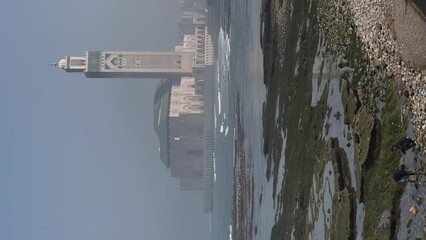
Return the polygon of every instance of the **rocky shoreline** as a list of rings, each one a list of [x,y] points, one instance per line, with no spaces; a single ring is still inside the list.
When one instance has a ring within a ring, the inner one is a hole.
[[[244,133],[243,120],[241,116],[241,110],[237,108],[236,116],[237,124],[236,128],[235,147],[234,172],[234,188],[232,220],[232,239],[239,240],[252,239],[253,221],[253,176],[250,168],[247,167],[246,155],[244,149]],[[237,106],[240,105],[238,96],[237,101]]]
[[[361,42],[362,52],[366,53],[364,80],[359,82],[359,89],[368,90],[358,92],[361,102],[366,105],[376,102],[377,98],[382,101],[390,84],[396,82],[402,113],[400,122],[408,122],[408,128],[405,133],[414,138],[418,144],[415,153],[403,156],[400,161],[413,169],[423,162],[426,155],[426,67],[422,58],[426,53],[424,41],[413,41],[417,37],[400,37],[410,33],[398,26],[407,13],[407,8],[412,7],[410,0],[405,0],[405,14],[402,0],[385,1],[381,0],[368,0],[352,1],[342,0],[334,2],[320,0],[320,10],[326,11],[325,16],[329,21],[322,21],[321,29],[327,31],[339,29],[333,26],[326,25],[352,22],[341,26],[353,26],[343,29],[343,35],[348,35],[353,31]],[[423,197],[423,191],[411,185],[404,188],[404,193],[394,201],[391,211],[391,232],[390,239],[396,237],[396,225],[400,224],[398,236],[417,236],[421,234],[421,230],[425,220],[418,216],[412,216],[407,209],[416,205],[411,199],[413,195]],[[348,42],[338,46],[339,39],[332,39],[339,36],[339,32],[328,33],[328,38],[335,47],[332,51],[337,52],[349,46]],[[419,31],[423,31],[426,36],[426,23],[424,19],[420,21],[413,21]],[[416,49],[417,53],[406,53],[408,44],[412,44],[409,49]],[[414,217],[418,227],[409,227]],[[374,110],[378,107],[370,105],[370,109]],[[423,18],[420,16],[414,16],[418,20]],[[349,21],[347,16],[351,16]]]
[[[350,123],[351,119],[355,119],[356,109],[362,106],[367,114],[378,119],[371,129],[366,126],[352,125],[364,134],[362,138],[359,133],[355,138],[363,144],[358,146],[357,159],[359,164],[356,195],[347,196],[351,191],[341,191],[343,198],[351,200],[333,205],[340,206],[336,213],[339,220],[347,220],[338,224],[348,226],[347,230],[339,228],[333,233],[339,236],[354,236],[355,232],[363,237],[363,232],[353,225],[358,221],[356,202],[365,202],[365,225],[365,236],[395,237],[397,228],[408,224],[405,218],[400,216],[400,211],[406,212],[404,207],[400,207],[400,197],[418,195],[418,191],[412,194],[402,193],[403,188],[396,185],[391,177],[392,170],[405,158],[412,165],[417,165],[415,154],[419,153],[419,159],[423,159],[426,154],[426,67],[414,58],[420,54],[407,54],[402,46],[405,38],[397,38],[401,33],[395,24],[398,20],[393,4],[396,0],[389,2],[382,0],[361,0],[356,2],[347,0],[307,0],[302,8],[309,6],[307,14],[311,14],[311,5],[316,17],[293,20],[301,15],[294,6],[300,7],[296,1],[282,0],[264,0],[262,7],[263,33],[261,37],[264,56],[265,83],[268,89],[268,102],[265,106],[264,117],[264,153],[268,154],[281,151],[276,147],[278,139],[274,138],[275,126],[269,122],[276,114],[275,110],[287,107],[286,102],[278,108],[274,106],[279,96],[286,96],[290,106],[300,104],[301,100],[296,101],[297,94],[290,92],[276,91],[282,84],[296,91],[303,84],[301,80],[290,81],[292,72],[291,63],[296,62],[298,68],[303,65],[304,55],[295,61],[291,51],[296,46],[309,47],[309,41],[303,42],[308,31],[318,31],[320,45],[325,41],[325,54],[331,54],[343,76],[351,71],[353,83],[343,99],[346,111],[343,116]],[[285,211],[285,217],[274,226],[272,233],[275,240],[290,234],[292,228],[299,230],[299,237],[303,235],[303,227],[306,222],[296,223],[292,218],[304,220],[302,211],[299,215],[291,216]],[[418,150],[400,158],[400,154],[389,151],[389,146],[404,133],[416,139]],[[390,225],[377,230],[376,219],[381,213],[378,209],[390,209]],[[285,167],[297,172],[302,167],[313,163],[309,162],[309,154],[305,154],[304,158],[308,163],[291,167],[291,157]],[[304,204],[306,197],[297,196],[293,199],[281,200],[290,206],[295,202]],[[287,145],[286,153],[295,159],[299,151],[291,151]],[[299,186],[300,191],[311,188],[308,180]],[[416,43],[421,53],[426,41]],[[338,170],[338,174],[348,178],[348,172]],[[298,116],[303,115],[303,108],[299,106]],[[285,57],[292,60],[284,65]],[[285,108],[287,116],[292,107]],[[407,227],[407,232],[418,231]],[[300,139],[301,132],[293,139]],[[418,29],[426,32],[426,22],[425,27]],[[318,145],[313,144],[313,149],[318,149]],[[358,121],[366,125],[365,119]],[[421,225],[424,221],[415,221]],[[310,112],[321,109],[317,107]],[[302,126],[308,130],[308,125]],[[298,180],[296,175],[292,180]],[[316,29],[311,30],[310,25]]]
[[[348,8],[352,15],[357,29],[357,34],[363,43],[363,47],[373,65],[378,66],[383,66],[385,71],[391,76],[394,76],[397,81],[400,85],[399,93],[401,97],[404,116],[409,119],[415,128],[416,132],[416,139],[420,152],[424,156],[426,153],[426,68],[412,63],[408,64],[403,60],[402,55],[398,47],[394,25],[395,20],[392,11],[392,3],[381,0],[362,0],[358,1],[344,1],[347,3],[340,6]],[[374,83],[380,88],[382,84],[386,84],[386,81]],[[419,42],[418,45],[424,45],[424,42]]]

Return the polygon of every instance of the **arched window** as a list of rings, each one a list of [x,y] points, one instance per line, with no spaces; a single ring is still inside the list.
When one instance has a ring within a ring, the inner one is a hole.
[[[189,112],[199,112],[203,110],[203,105],[185,105],[184,104],[183,109]]]
[[[199,96],[199,95],[197,96],[185,96],[184,99],[185,101],[190,102],[202,102],[203,100],[203,96]]]

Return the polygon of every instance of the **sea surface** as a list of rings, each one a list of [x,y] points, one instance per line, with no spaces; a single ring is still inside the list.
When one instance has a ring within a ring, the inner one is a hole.
[[[230,10],[230,31],[226,32],[226,26],[221,26],[218,39],[218,48],[216,80],[215,123],[215,172],[214,195],[214,208],[211,214],[211,231],[212,239],[232,239],[232,215],[233,201],[235,129],[236,125],[236,110],[240,107],[242,119],[244,123],[244,149],[246,153],[246,160],[247,168],[251,168],[254,180],[254,208],[253,225],[257,227],[257,233],[253,239],[270,239],[271,229],[275,222],[274,200],[272,198],[272,182],[266,182],[266,163],[263,148],[262,107],[266,97],[266,90],[263,80],[263,57],[260,45],[260,19],[261,1],[255,0],[231,0],[231,9],[222,9],[225,12]],[[241,98],[238,106],[237,98],[238,94]],[[262,194],[262,204],[259,203],[261,192]]]

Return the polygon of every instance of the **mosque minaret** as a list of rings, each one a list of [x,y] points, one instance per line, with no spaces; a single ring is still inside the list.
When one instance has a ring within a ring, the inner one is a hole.
[[[89,78],[165,78],[179,76],[191,76],[193,72],[193,66],[194,52],[140,52],[118,51],[88,51],[82,56],[77,57],[73,56],[68,56],[60,60],[56,65],[67,72],[83,72]]]

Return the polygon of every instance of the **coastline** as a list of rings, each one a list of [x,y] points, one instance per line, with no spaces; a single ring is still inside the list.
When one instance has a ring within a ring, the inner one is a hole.
[[[358,137],[360,143],[355,146],[357,163],[357,192],[353,192],[348,184],[348,171],[338,170],[339,166],[334,164],[336,173],[346,179],[346,187],[338,187],[339,193],[336,198],[340,201],[332,204],[338,212],[333,214],[333,219],[344,219],[342,223],[351,230],[347,232],[337,228],[332,231],[331,236],[355,237],[356,232],[356,200],[366,203],[365,231],[363,236],[380,238],[386,236],[392,239],[401,231],[403,235],[413,237],[421,235],[422,226],[412,230],[404,221],[412,215],[406,215],[401,198],[409,193],[422,194],[411,186],[404,188],[395,185],[390,176],[392,171],[400,162],[414,168],[420,164],[415,158],[424,159],[426,152],[426,69],[416,55],[402,54],[401,50],[405,43],[403,38],[398,38],[398,29],[396,25],[400,20],[394,11],[398,11],[395,2],[400,0],[395,0],[390,4],[381,0],[343,1],[332,2],[325,0],[314,1],[314,8],[318,7],[319,24],[327,42],[328,53],[344,56],[339,63],[340,69],[355,69],[352,82],[347,81],[348,91],[343,100],[346,107],[345,122],[352,124],[356,133],[365,135]],[[275,153],[280,151],[280,138],[274,135],[278,127],[298,126],[289,120],[278,123],[277,128],[271,124],[277,104],[281,104],[287,113],[292,113],[291,104],[300,104],[292,93],[277,89],[284,83],[296,92],[300,86],[294,85],[288,72],[294,71],[294,66],[284,66],[285,57],[294,56],[284,49],[295,45],[290,35],[291,30],[290,19],[281,16],[293,10],[295,1],[285,1],[281,6],[278,1],[264,0],[261,14],[264,30],[261,39],[264,55],[265,83],[268,89],[268,99],[264,111],[264,152],[268,157],[268,168],[267,177],[277,178],[275,169],[271,167],[279,157]],[[273,239],[284,237],[306,238],[303,227],[306,211],[300,209],[306,207],[310,197],[306,192],[312,187],[310,182],[297,177],[284,177],[297,182],[292,185],[286,179],[287,189],[282,190],[281,195],[298,187],[302,193],[290,196],[294,199],[282,199],[284,213],[290,220],[280,219],[272,232]],[[401,158],[399,154],[391,153],[388,146],[400,136],[407,134],[416,139],[418,147],[413,153]],[[316,150],[314,154],[306,153],[302,164],[311,164],[320,169],[323,163],[310,159],[316,153],[327,155],[327,151],[318,150],[330,146],[316,143],[306,143],[306,148]],[[360,106],[365,108],[365,116],[376,116],[372,129],[358,124],[362,119],[359,109]],[[304,124],[294,136],[306,137],[304,131],[313,131],[314,139],[317,139],[317,124],[310,122],[308,126]],[[373,231],[378,225],[377,221],[382,211],[388,209],[391,215],[388,225]],[[289,157],[288,170],[311,174],[315,169],[293,165]],[[296,54],[297,64],[307,64],[310,60]],[[418,47],[418,52],[423,52],[424,42],[418,42],[410,47]],[[300,117],[308,111],[311,115],[316,113],[300,107]],[[386,105],[383,109],[379,109],[377,101],[382,102]],[[283,96],[289,99],[283,104],[278,102]],[[426,24],[423,20],[423,29],[426,34]],[[307,17],[310,13],[310,9],[303,14]],[[327,110],[318,109],[319,115]],[[425,223],[417,216],[420,225]],[[303,34],[312,34],[308,29]],[[320,11],[328,11],[323,16]],[[379,111],[382,117],[376,117]],[[338,144],[334,151],[339,150]],[[307,226],[308,230],[314,226]],[[405,230],[402,225],[407,225]]]

